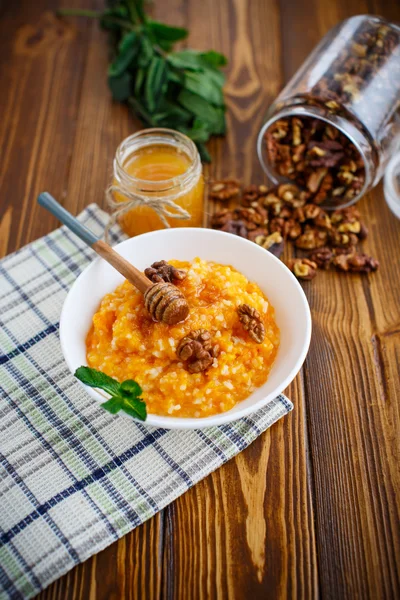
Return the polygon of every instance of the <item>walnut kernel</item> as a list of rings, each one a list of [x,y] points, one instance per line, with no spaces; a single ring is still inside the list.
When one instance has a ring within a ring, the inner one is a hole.
[[[265,327],[263,323],[259,312],[255,308],[251,307],[247,304],[242,304],[238,306],[237,310],[239,317],[239,319],[243,327],[248,333],[251,338],[257,343],[263,343],[265,336]]]

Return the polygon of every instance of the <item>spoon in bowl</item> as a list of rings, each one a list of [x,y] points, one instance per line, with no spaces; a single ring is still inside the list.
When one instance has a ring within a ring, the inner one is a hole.
[[[189,313],[189,307],[183,294],[177,287],[170,283],[164,282],[153,283],[140,271],[103,241],[98,238],[63,207],[47,192],[43,192],[38,197],[38,203],[52,214],[121,274],[143,294],[145,306],[154,321],[162,322],[171,326],[185,320]]]

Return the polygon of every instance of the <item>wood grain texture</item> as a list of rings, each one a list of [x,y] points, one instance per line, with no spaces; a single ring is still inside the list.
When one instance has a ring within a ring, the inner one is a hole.
[[[135,600],[143,598],[161,598],[163,535],[164,523],[163,514],[159,513],[143,525],[76,568],[66,575],[58,580],[36,597],[42,600],[97,600],[101,598],[109,600]]]
[[[38,596],[44,600],[129,599],[277,598],[388,599],[400,598],[400,443],[400,383],[400,223],[388,212],[380,186],[359,203],[371,233],[364,248],[382,262],[378,273],[364,277],[321,272],[315,281],[303,284],[312,309],[314,327],[312,341],[304,369],[287,390],[296,410],[260,437],[249,448],[199,484],[151,520],[63,577]],[[112,102],[106,83],[107,46],[105,37],[94,22],[83,19],[55,20],[52,10],[60,6],[81,6],[81,0],[24,1],[0,5],[0,252],[1,256],[52,230],[57,222],[34,204],[37,194],[46,188],[75,214],[92,201],[104,206],[104,191],[110,177],[113,156],[118,143],[139,126],[125,107]],[[228,111],[228,136],[209,143],[214,162],[205,171],[212,178],[235,176],[249,182],[264,181],[255,150],[256,137],[268,105],[323,34],[340,19],[370,11],[400,21],[399,0],[296,0],[201,0],[154,0],[155,17],[190,28],[192,47],[221,49],[230,59],[226,92]],[[101,7],[103,0],[84,0],[87,7]],[[207,212],[218,210],[218,204],[207,203]]]
[[[365,216],[371,233],[365,243],[365,252],[381,258],[381,269],[375,278],[334,277],[329,273],[321,273],[316,286],[305,285],[313,316],[313,339],[304,370],[315,499],[316,534],[321,595],[330,598],[395,598],[399,593],[400,536],[399,525],[399,444],[395,437],[399,427],[399,361],[393,337],[384,333],[392,331],[395,338],[399,323],[400,276],[399,262],[388,259],[388,248],[400,247],[400,225],[386,207],[381,186],[358,203],[360,210]],[[303,18],[318,39],[337,22],[354,14],[368,12],[368,3],[351,0],[345,3],[330,3]],[[298,63],[298,58],[287,55],[286,68],[291,75]],[[321,379],[318,386],[315,381],[315,372]],[[380,6],[378,12],[384,15],[384,6]],[[288,28],[290,23],[288,14],[285,19]]]
[[[302,383],[299,377],[288,391],[298,410],[258,439],[251,447],[166,509],[166,521],[170,526],[164,564],[167,574],[164,579],[163,598],[262,598],[267,593],[272,598],[313,598],[318,596],[318,576],[309,481],[307,474],[304,399]],[[200,5],[189,3],[187,27],[192,31],[191,44],[200,48],[214,47],[231,57],[226,92],[228,110],[228,136],[223,140],[214,140],[211,144],[214,160],[210,168],[211,178],[238,177],[247,182],[264,180],[255,150],[255,142],[268,104],[276,95],[282,82],[280,32],[281,23],[277,4],[271,1],[252,3],[252,10],[248,11],[248,4],[239,0],[221,0],[216,7],[212,0],[207,0]],[[217,202],[209,205],[210,213],[220,207]]]

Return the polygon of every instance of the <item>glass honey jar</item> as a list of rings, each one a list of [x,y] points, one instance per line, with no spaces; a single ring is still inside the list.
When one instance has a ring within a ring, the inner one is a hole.
[[[204,185],[201,160],[195,144],[185,135],[173,130],[158,128],[141,130],[126,138],[117,149],[113,165],[113,181],[106,193],[109,205],[113,212],[113,221],[118,220],[123,230],[130,236],[168,227],[197,227],[202,226]]]

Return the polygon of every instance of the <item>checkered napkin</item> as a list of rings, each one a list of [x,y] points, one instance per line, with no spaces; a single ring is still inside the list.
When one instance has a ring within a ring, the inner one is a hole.
[[[58,321],[62,305],[68,290],[80,272],[94,257],[94,253],[63,227],[0,261],[0,598],[30,598],[79,563],[98,552],[148,519],[200,480],[245,448],[273,423],[293,408],[289,400],[282,395],[256,414],[228,425],[195,431],[171,431],[154,428],[107,413],[85,391],[69,372],[61,353],[58,334]],[[95,205],[90,205],[78,218],[100,236],[108,216]],[[117,227],[111,233],[114,242],[123,240],[123,236]]]

